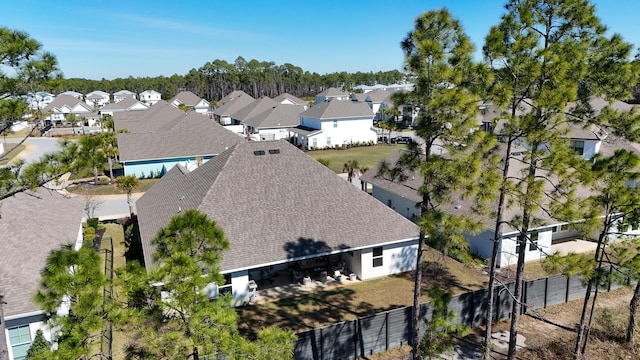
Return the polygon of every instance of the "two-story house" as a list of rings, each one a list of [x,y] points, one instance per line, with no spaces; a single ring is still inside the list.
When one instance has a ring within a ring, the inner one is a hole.
[[[152,105],[153,105],[161,100],[162,100],[161,95],[162,94],[154,90],[145,90],[139,94],[139,100],[147,104]]]
[[[300,122],[297,127],[291,129],[296,138],[296,144],[306,149],[314,149],[331,148],[348,144],[365,143],[375,144],[377,140],[377,133],[373,125],[373,110],[365,103],[355,103],[351,101],[345,101],[333,100],[319,103],[300,114]]]

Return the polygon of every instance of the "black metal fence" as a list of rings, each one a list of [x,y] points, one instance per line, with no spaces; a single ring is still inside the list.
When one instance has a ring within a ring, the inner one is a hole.
[[[298,334],[298,340],[295,347],[295,359],[304,360],[308,359],[319,360],[340,360],[355,359],[409,344],[411,320],[411,307],[404,307],[361,318],[303,332]],[[587,287],[577,276],[568,278],[562,274],[524,282],[524,303],[523,312],[544,308],[584,297]],[[484,324],[487,311],[488,288],[458,295],[452,298],[449,308],[455,311],[457,315],[455,322],[475,328]],[[494,322],[511,317],[513,301],[511,294],[513,293],[515,281],[495,288]],[[423,303],[420,310],[421,321],[431,316],[430,303]],[[600,291],[609,291],[621,285],[612,284]]]

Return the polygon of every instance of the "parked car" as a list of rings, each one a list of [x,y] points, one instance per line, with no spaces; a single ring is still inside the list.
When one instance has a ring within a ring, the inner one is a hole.
[[[409,136],[394,136],[396,137],[392,137],[390,140],[391,143],[400,144],[408,144],[412,142],[414,140]]]

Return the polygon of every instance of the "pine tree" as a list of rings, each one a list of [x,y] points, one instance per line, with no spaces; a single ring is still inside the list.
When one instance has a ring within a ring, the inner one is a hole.
[[[32,360],[37,359],[46,359],[50,356],[51,352],[51,343],[45,338],[42,330],[38,329],[29,349],[27,353],[27,358]]]
[[[482,80],[491,79],[485,67],[472,63],[473,46],[458,21],[445,9],[423,13],[415,22],[415,29],[409,33],[401,44],[405,57],[406,69],[416,78],[414,91],[396,96],[395,102],[399,104],[411,104],[420,108],[415,133],[423,140],[417,143],[411,143],[396,164],[382,163],[378,175],[388,180],[402,182],[416,171],[424,180],[419,192],[423,196],[420,204],[421,216],[418,222],[420,229],[415,277],[411,343],[413,347],[413,358],[418,359],[419,298],[421,293],[424,245],[428,245],[441,252],[443,256],[452,256],[464,261],[470,258],[465,234],[479,230],[479,224],[467,216],[460,216],[452,213],[453,203],[463,196],[476,197],[480,205],[486,198],[476,185],[481,184],[486,185],[482,190],[489,192],[493,180],[489,177],[482,180],[481,159],[494,142],[479,130],[475,119],[479,112],[478,103],[483,85]]]
[[[445,292],[442,288],[437,285],[431,285],[427,291],[432,309],[432,313],[429,319],[425,319],[425,332],[420,342],[419,349],[420,355],[429,359],[438,357],[443,353],[453,349],[454,345],[453,341],[455,336],[463,336],[468,332],[468,327],[461,325],[451,324],[457,315],[453,310],[449,310],[448,306],[452,298],[451,292]]]
[[[224,284],[224,279],[220,272],[220,263],[223,251],[229,248],[229,244],[221,228],[204,214],[194,209],[188,209],[173,217],[166,226],[159,230],[152,242],[156,249],[154,254],[155,266],[148,274],[139,266],[129,266],[126,271],[118,273],[130,305],[121,321],[134,333],[126,350],[131,356],[143,354],[155,359],[172,359],[189,356],[197,360],[199,356],[226,356],[230,358],[257,358],[255,354],[263,354],[261,358],[292,358],[295,336],[291,332],[273,329],[260,333],[258,342],[252,343],[241,337],[237,330],[238,316],[231,305],[231,297],[224,296],[212,301],[204,290],[213,283]]]
[[[526,165],[519,179],[508,180],[511,184],[501,189],[510,188],[508,200],[520,206],[520,214],[510,219],[497,219],[501,223],[507,222],[520,233],[516,239],[519,249],[510,334],[508,358],[513,359],[515,355],[515,343],[522,302],[522,277],[526,247],[530,241],[529,230],[539,224],[538,213],[557,211],[572,204],[573,189],[577,184],[572,179],[580,165],[568,150],[568,145],[564,136],[570,128],[570,124],[589,125],[580,117],[574,117],[566,114],[588,103],[591,96],[603,96],[609,99],[618,99],[628,93],[621,84],[634,84],[637,76],[628,64],[630,47],[617,36],[605,38],[605,28],[595,16],[595,8],[586,0],[512,0],[505,5],[507,11],[498,25],[492,27],[486,39],[483,52],[494,68],[497,81],[493,88],[498,103],[509,105],[511,113],[500,133],[503,138],[523,144],[525,149],[521,162]],[[569,104],[578,104],[575,109],[570,109]]]

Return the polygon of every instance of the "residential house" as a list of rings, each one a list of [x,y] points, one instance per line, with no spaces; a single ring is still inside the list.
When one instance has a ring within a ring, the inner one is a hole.
[[[30,109],[38,110],[42,110],[48,105],[55,99],[55,95],[51,94],[51,93],[39,91],[41,92],[32,93],[26,94],[26,100]]]
[[[295,105],[300,105],[305,107],[305,111],[309,106],[309,102],[303,100],[288,93],[284,93],[277,96],[272,100],[274,100],[282,104]]]
[[[230,289],[237,306],[251,302],[250,290],[255,288],[266,272],[289,274],[291,283],[297,281],[296,275],[299,271],[305,276],[322,276],[322,272],[331,271],[331,275],[352,274],[363,281],[415,269],[418,233],[416,226],[343,179],[284,140],[239,143],[190,172],[181,166],[174,167],[138,200],[136,204],[145,263],[148,271],[154,267],[152,239],[159,229],[167,224],[171,217],[187,209],[196,209],[206,214],[221,227],[230,243],[230,250],[222,253],[221,272],[225,275],[226,285],[214,286],[210,294],[215,297],[219,290]]]
[[[147,90],[140,93],[139,96],[140,101],[141,101],[147,104],[153,105],[161,100],[161,93],[158,92],[154,90]]]
[[[256,99],[240,90],[236,90],[226,96],[218,102],[218,107],[213,110],[214,119],[222,125],[239,125],[234,123],[231,117],[232,114],[250,104]]]
[[[72,96],[78,99],[79,100],[83,100],[84,96],[83,94],[75,91],[65,91],[65,92],[58,94],[61,95],[67,95]]]
[[[181,105],[185,105],[190,109],[203,114],[207,114],[210,109],[210,105],[208,101],[199,97],[193,93],[189,91],[181,91],[173,98],[168,102],[177,108]]]
[[[373,121],[386,120],[382,113],[383,108],[384,109],[393,107],[392,94],[391,92],[384,90],[375,90],[366,94],[365,101],[369,106],[372,110],[375,115]]]
[[[4,314],[4,319],[0,319],[0,330],[5,333],[0,339],[6,339],[10,360],[24,359],[38,329],[42,329],[45,337],[51,340],[51,332],[44,320],[44,313],[33,300],[40,284],[40,276],[50,252],[66,244],[74,244],[78,249],[82,242],[82,230],[81,226],[85,203],[79,198],[62,196],[56,192],[41,189],[34,193],[22,193],[2,200],[2,218],[0,222],[0,253],[2,257],[0,264],[0,294],[4,294],[4,303],[0,303],[0,314]]]
[[[137,94],[131,91],[127,90],[121,90],[119,91],[114,93],[113,96],[113,101],[116,103],[121,101],[128,97],[132,97],[135,99],[137,96]]]
[[[529,235],[533,244],[528,244],[524,250],[517,244],[518,230],[507,224],[503,225],[497,264],[501,267],[516,263],[520,251],[526,251],[525,261],[538,260],[555,250],[553,246],[570,240],[578,242],[581,235],[565,221],[552,218],[548,213],[540,212],[534,215],[543,224],[529,229]],[[405,174],[407,178],[404,182],[392,181],[379,173],[379,166],[368,171],[360,177],[363,189],[371,184],[373,197],[407,218],[414,220],[420,216],[419,203],[423,200],[417,191],[423,182],[423,176],[417,171]],[[593,126],[586,129],[571,125],[565,136],[570,146],[587,160],[591,159],[597,152],[609,157],[618,149],[625,149],[634,151],[640,155],[640,144],[631,143],[612,134],[605,134]],[[454,214],[463,214],[471,216],[482,223],[485,228],[480,234],[467,236],[472,251],[482,258],[491,258],[495,228],[495,218],[480,216],[472,212],[473,199],[458,199],[451,205],[443,209]],[[527,149],[520,144],[512,147],[510,157],[509,177],[519,177],[525,166],[521,159]],[[520,210],[515,206],[505,210],[504,218],[509,219],[517,215]],[[587,188],[581,187],[577,189],[577,198],[585,198],[591,194]],[[385,161],[390,164],[396,163],[402,149],[389,156]],[[552,184],[546,184],[551,192]],[[497,203],[489,207],[496,209]],[[546,176],[543,172],[539,176]]]
[[[115,131],[125,130],[130,133],[140,133],[151,132],[163,129],[168,129],[175,125],[180,120],[184,117],[184,111],[177,109],[165,101],[161,100],[146,110],[142,111],[122,112],[117,112],[113,115]]]
[[[45,124],[60,125],[66,120],[67,115],[74,114],[77,116],[88,116],[94,111],[91,107],[82,101],[70,95],[59,95],[48,105],[42,111],[47,115],[45,118]]]
[[[403,84],[390,84],[392,85],[377,84],[372,86],[364,85],[359,85],[352,88],[355,90],[359,90],[366,94],[372,91],[379,90],[383,90],[391,92],[398,91],[413,91],[414,85],[413,83],[405,83]]]
[[[300,114],[300,122],[298,127],[291,129],[295,134],[297,145],[302,146],[306,149],[327,148],[357,143],[368,143],[375,144],[377,140],[377,133],[373,125],[373,112],[366,103],[355,103],[351,101],[323,101]]]
[[[242,137],[229,131],[219,124],[199,113],[191,111],[172,119],[156,130],[148,132],[121,133],[116,135],[120,154],[119,158],[124,168],[125,175],[134,175],[140,178],[163,175],[177,164],[190,168],[206,162],[213,157],[243,140]]]
[[[249,135],[251,140],[258,141],[287,139],[291,139],[292,133],[290,129],[298,126],[300,121],[300,114],[307,109],[305,105],[299,105],[279,104],[253,116],[247,118],[242,122],[244,127],[244,133]]]
[[[271,109],[280,104],[273,100],[268,97],[264,96],[244,106],[230,115],[231,120],[233,124],[238,124],[243,125],[237,130],[235,132],[246,134],[244,124],[244,121],[248,118],[260,113],[266,110]]]
[[[85,103],[94,109],[98,109],[110,102],[110,94],[103,91],[96,90],[85,95]]]
[[[133,111],[142,111],[148,109],[150,105],[148,105],[136,99],[135,97],[127,96],[117,102],[111,103],[106,105],[101,108],[99,112],[102,114],[114,115],[113,114],[118,112]]]
[[[316,95],[315,104],[318,104],[324,102],[334,100],[347,101],[351,98],[349,94],[338,89],[333,87],[327,89]]]
[[[351,94],[351,100],[354,102],[365,102],[367,97],[367,94],[365,93],[355,93]]]

